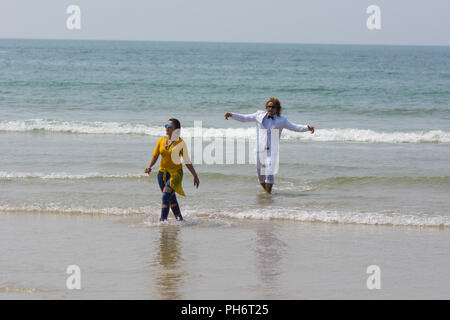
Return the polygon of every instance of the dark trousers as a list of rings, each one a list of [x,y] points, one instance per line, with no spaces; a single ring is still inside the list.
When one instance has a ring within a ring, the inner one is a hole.
[[[162,192],[163,192],[162,199],[162,204],[160,221],[167,220],[170,209],[171,209],[174,215],[177,220],[183,220],[179,206],[176,198],[176,194],[174,190],[170,186],[170,174],[166,171],[166,181],[164,184],[164,172],[159,171],[157,177],[158,183]],[[165,187],[170,187],[172,191],[168,192],[163,191]]]

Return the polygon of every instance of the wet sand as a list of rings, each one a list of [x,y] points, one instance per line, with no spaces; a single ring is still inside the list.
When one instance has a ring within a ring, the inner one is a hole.
[[[230,219],[225,221],[198,217],[187,218],[183,224],[171,220],[168,225],[158,225],[157,217],[140,215],[124,216],[62,214],[0,214],[0,299],[450,299],[450,233],[449,228],[389,226],[313,223],[278,220],[270,221]],[[79,265],[81,272],[81,290],[68,290],[66,286],[68,265]],[[368,265],[380,266],[381,289],[368,290],[366,283],[369,276],[366,272]]]

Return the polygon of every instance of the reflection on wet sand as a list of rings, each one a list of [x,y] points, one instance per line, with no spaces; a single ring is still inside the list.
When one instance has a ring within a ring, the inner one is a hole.
[[[256,234],[257,235],[255,253],[256,251],[256,268],[258,277],[265,292],[271,297],[277,294],[278,290],[277,289],[279,285],[279,276],[281,273],[281,263],[284,249],[286,245],[283,241],[279,240],[276,235],[276,226],[270,222],[269,222],[257,227]]]
[[[162,226],[159,228],[160,235],[159,242],[156,246],[157,251],[152,265],[156,268],[156,273],[155,277],[156,281],[156,287],[161,299],[173,300],[181,298],[180,288],[182,286],[184,273],[181,269],[180,265],[182,260],[180,244],[180,240],[177,238],[180,230],[180,226]]]

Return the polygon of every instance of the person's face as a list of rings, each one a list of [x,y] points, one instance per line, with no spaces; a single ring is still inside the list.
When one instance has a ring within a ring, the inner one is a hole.
[[[171,136],[173,132],[175,129],[174,130],[174,125],[172,121],[168,121],[166,125],[165,126],[166,134],[169,136]]]
[[[278,108],[276,107],[275,106],[272,102],[271,102],[267,105],[266,110],[270,116],[274,116],[276,113]]]

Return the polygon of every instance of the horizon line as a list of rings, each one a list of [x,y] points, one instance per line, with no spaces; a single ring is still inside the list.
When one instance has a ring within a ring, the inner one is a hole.
[[[0,37],[0,40],[43,40],[66,41],[102,41],[135,42],[160,42],[183,43],[205,43],[228,44],[250,44],[283,45],[335,45],[376,46],[394,46],[437,47],[449,47],[450,45],[442,44],[396,44],[374,43],[336,43],[292,42],[271,42],[249,41],[223,41],[201,40],[160,40],[138,39],[82,39],[60,38],[29,38],[25,37],[21,38],[15,37]]]

